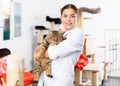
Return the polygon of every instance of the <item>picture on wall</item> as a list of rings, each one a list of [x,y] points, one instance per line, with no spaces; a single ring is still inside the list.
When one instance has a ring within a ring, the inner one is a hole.
[[[1,16],[0,20],[1,18],[0,22],[1,21],[0,27],[1,26],[3,30],[2,29],[3,33],[3,40],[9,40],[10,38],[10,0],[2,0],[1,3],[1,14],[0,12]]]
[[[10,17],[8,15],[8,17],[4,19],[4,25],[3,34],[4,36],[3,35],[4,38],[2,39],[7,40],[11,39],[10,38]]]
[[[21,3],[17,2],[14,2],[14,37],[20,37],[21,35]]]

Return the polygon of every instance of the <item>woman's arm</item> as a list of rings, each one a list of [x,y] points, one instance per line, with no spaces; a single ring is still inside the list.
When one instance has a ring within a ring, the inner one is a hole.
[[[68,55],[77,51],[80,51],[81,52],[83,48],[84,42],[84,32],[80,30],[72,30],[74,31],[70,33],[66,40],[65,40],[61,42],[57,45],[49,46],[48,51],[48,55],[50,59],[54,59],[67,56]]]

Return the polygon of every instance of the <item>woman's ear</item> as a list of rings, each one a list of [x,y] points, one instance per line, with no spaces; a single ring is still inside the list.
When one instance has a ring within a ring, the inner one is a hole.
[[[62,14],[60,17],[61,22],[62,24]]]

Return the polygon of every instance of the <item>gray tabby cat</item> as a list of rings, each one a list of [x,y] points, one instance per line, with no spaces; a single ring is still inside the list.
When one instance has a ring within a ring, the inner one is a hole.
[[[57,44],[63,40],[64,40],[64,38],[61,32],[62,31],[51,30],[53,31],[49,31],[49,32],[45,38],[44,38],[42,42],[37,48],[35,52],[34,59],[34,65],[33,69],[34,75],[34,81],[38,81],[40,75],[44,70],[46,74],[46,75],[51,78],[53,77],[51,73],[51,61],[53,61],[44,57],[44,54],[49,45],[49,44],[53,42]]]

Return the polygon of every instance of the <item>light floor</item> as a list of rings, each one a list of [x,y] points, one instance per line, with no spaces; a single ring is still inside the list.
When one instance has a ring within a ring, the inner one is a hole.
[[[104,82],[103,86],[120,86],[120,77],[108,77],[108,80],[105,82]]]

